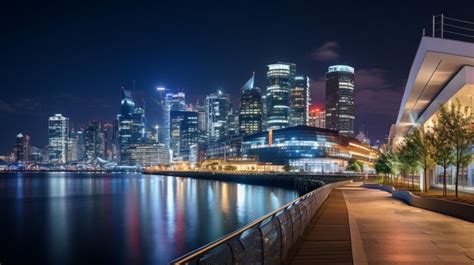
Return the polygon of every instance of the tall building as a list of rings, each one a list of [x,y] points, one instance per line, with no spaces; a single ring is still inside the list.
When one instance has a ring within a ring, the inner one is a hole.
[[[228,125],[227,127],[228,117],[231,108],[230,103],[230,99],[229,94],[220,91],[211,94],[206,97],[206,121],[208,138],[210,142],[216,141],[225,137],[228,131]]]
[[[114,132],[113,124],[109,123],[105,123],[102,127],[102,132],[104,139],[104,158],[112,162],[115,158],[114,141]]]
[[[161,123],[162,125],[161,141],[165,144],[165,146],[169,148],[171,144],[170,135],[171,137],[171,122],[170,111],[186,111],[185,94],[181,92],[175,93],[166,93],[162,105],[162,110],[163,114]]]
[[[48,161],[52,163],[67,163],[67,147],[69,132],[69,118],[65,117],[60,114],[56,114],[53,116],[49,117],[48,124]]]
[[[342,134],[353,136],[354,134],[354,121],[355,117],[354,104],[354,95],[355,77],[354,68],[346,65],[336,65],[330,66],[326,76],[326,100],[325,104],[326,114],[326,129],[338,130]]]
[[[102,127],[100,122],[92,121],[86,129],[85,132],[85,150],[87,161],[91,161],[97,158],[105,159],[105,142],[104,135],[102,131]]]
[[[293,79],[290,90],[290,103],[289,116],[290,114],[289,122],[290,126],[308,125],[309,119],[309,106],[311,105],[310,90],[310,86],[309,77],[300,75],[296,75]]]
[[[85,158],[85,140],[84,131],[81,129],[76,131],[77,143],[77,160],[81,160]]]
[[[179,160],[189,160],[190,147],[194,144],[198,143],[199,132],[198,127],[198,113],[191,111],[170,111],[171,125],[171,149],[173,152],[173,158]]]
[[[130,91],[123,89],[123,98],[121,102],[121,113],[117,116],[118,126],[118,138],[117,136],[119,153],[121,154],[127,149],[129,145],[134,144],[144,143],[146,140],[146,124],[145,111],[143,108],[136,106],[131,94]],[[123,161],[121,158],[118,160]]]
[[[194,112],[195,110],[198,114],[198,129],[203,132],[205,132],[207,128],[206,125],[206,107],[205,105],[201,105],[198,103],[197,103],[194,108]]]
[[[248,135],[262,131],[262,120],[263,114],[262,97],[261,92],[259,88],[254,86],[254,74],[244,85],[241,89],[239,123],[240,135]]]
[[[267,129],[281,129],[289,126],[290,87],[296,71],[296,65],[291,63],[286,63],[278,62],[278,63],[267,65],[267,88],[266,92],[267,118],[266,116]]]
[[[16,162],[26,163],[29,162],[29,158],[30,148],[29,141],[30,139],[28,135],[26,134],[19,133],[16,137]]]
[[[326,114],[325,110],[323,110],[317,107],[314,107],[310,109],[309,116],[309,123],[308,125],[312,127],[322,128],[326,128]]]
[[[76,131],[73,129],[71,129],[69,133],[67,149],[67,161],[77,161],[78,159],[78,140]]]

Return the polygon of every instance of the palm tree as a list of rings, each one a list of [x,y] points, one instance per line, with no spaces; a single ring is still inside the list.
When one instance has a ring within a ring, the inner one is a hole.
[[[460,169],[468,165],[471,155],[466,153],[473,142],[474,135],[474,131],[472,127],[473,119],[472,112],[468,106],[462,107],[459,100],[456,98],[456,102],[451,105],[449,109],[443,108],[440,109],[440,116],[444,116],[444,120],[447,120],[446,126],[447,128],[449,140],[453,146],[454,152],[454,161],[452,161],[456,168],[455,179],[455,196],[458,197],[458,193],[459,173]]]

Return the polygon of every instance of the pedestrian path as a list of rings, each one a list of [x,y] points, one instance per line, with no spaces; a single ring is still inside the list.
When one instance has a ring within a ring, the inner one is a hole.
[[[286,264],[352,264],[351,240],[347,207],[343,195],[342,190],[333,190],[326,201],[321,207],[310,223],[307,227],[302,237],[297,242],[290,252]]]
[[[349,214],[352,236],[352,247],[354,259],[359,261],[355,264],[366,264],[405,265],[474,264],[474,223],[422,209],[410,206],[398,200],[392,198],[390,193],[374,189],[361,188],[359,182],[340,188],[344,196]]]

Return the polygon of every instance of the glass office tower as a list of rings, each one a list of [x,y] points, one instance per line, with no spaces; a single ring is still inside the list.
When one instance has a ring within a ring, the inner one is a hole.
[[[290,94],[290,90],[296,69],[296,64],[279,62],[278,63],[267,65],[267,86],[266,93],[267,117],[266,119],[267,129],[281,129],[289,126],[289,116]]]
[[[331,66],[326,74],[326,100],[325,104],[326,112],[326,128],[329,129],[337,130],[342,134],[353,136],[354,134],[354,122],[355,116],[354,103],[354,95],[355,77],[354,68],[346,65],[337,65]]]

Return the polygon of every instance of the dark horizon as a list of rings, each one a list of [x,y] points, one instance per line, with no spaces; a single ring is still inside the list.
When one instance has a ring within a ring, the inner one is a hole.
[[[146,100],[148,122],[155,125],[158,119],[154,100],[157,94],[155,88],[159,86],[186,93],[187,103],[203,102],[205,95],[219,89],[230,93],[235,105],[238,101],[238,91],[255,70],[257,86],[265,89],[265,66],[276,61],[296,62],[298,72],[306,74],[311,78],[313,104],[324,105],[324,75],[329,65],[346,64],[356,68],[356,111],[355,132],[363,125],[373,142],[384,139],[396,118],[405,82],[424,27],[429,28],[432,15],[442,13],[462,19],[470,19],[472,9],[466,8],[471,2],[443,8],[440,1],[411,3],[410,7],[389,7],[382,5],[338,2],[337,8],[329,3],[308,4],[294,1],[291,5],[280,2],[239,3],[235,5],[194,3],[127,4],[111,2],[96,3],[92,6],[73,4],[57,4],[45,7],[37,3],[26,5],[13,4],[2,9],[1,21],[6,27],[4,40],[0,44],[3,61],[0,70],[1,74],[0,119],[7,125],[1,132],[0,153],[4,154],[14,148],[16,135],[21,132],[31,135],[31,144],[43,148],[47,143],[47,118],[58,112],[70,118],[71,127],[79,128],[94,120],[110,122],[120,110],[121,86],[132,87],[132,80],[136,80],[137,101]]]

